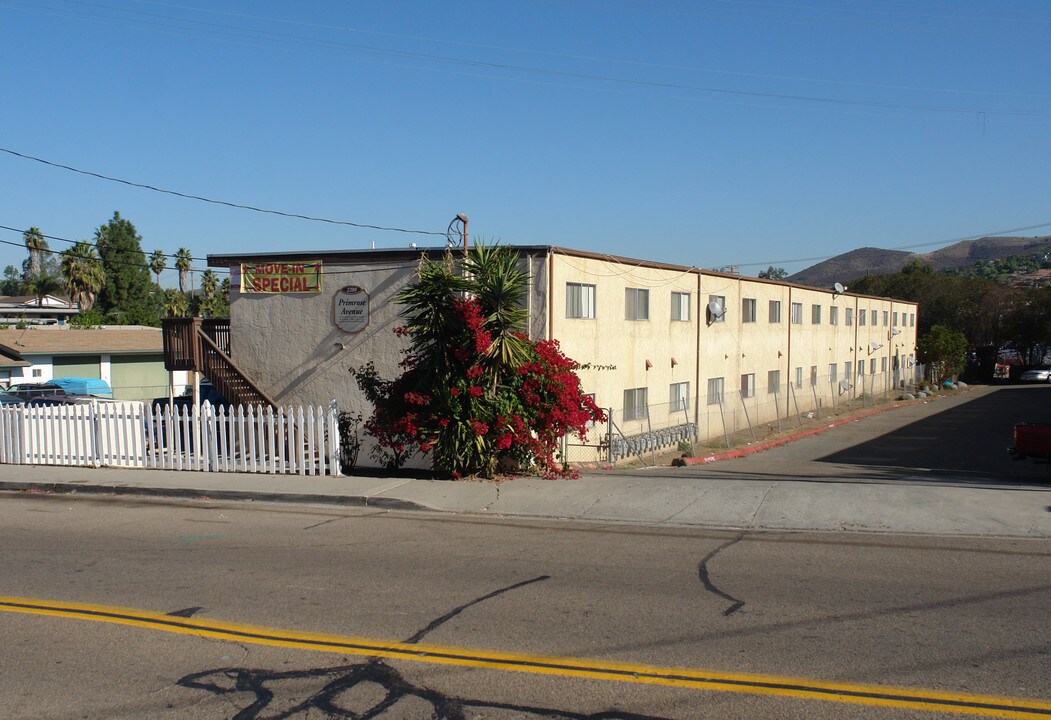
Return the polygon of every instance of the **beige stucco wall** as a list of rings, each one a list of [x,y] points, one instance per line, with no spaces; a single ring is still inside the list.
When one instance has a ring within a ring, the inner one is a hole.
[[[526,300],[530,338],[557,338],[566,355],[591,367],[579,372],[584,392],[593,393],[600,407],[610,408],[621,432],[629,434],[688,421],[698,423],[703,438],[721,436],[724,419],[730,431],[799,412],[819,411],[855,395],[894,386],[909,373],[908,358],[915,355],[915,304],[846,294],[834,297],[831,291],[687,268],[649,266],[645,263],[557,251],[526,254],[522,262],[531,277]],[[392,332],[402,322],[393,296],[414,279],[418,258],[406,255],[374,261],[362,258],[324,264],[323,293],[294,295],[253,295],[231,290],[231,333],[234,358],[238,365],[281,404],[326,404],[334,399],[341,409],[368,415],[371,411],[349,371],[372,359],[382,377],[395,378],[406,342]],[[364,331],[346,334],[333,321],[333,297],[342,285],[364,286],[370,297],[370,323]],[[595,318],[567,318],[566,283],[595,285]],[[647,387],[650,421],[624,419],[624,391]],[[625,289],[649,290],[649,320],[625,320]],[[671,384],[689,382],[688,411],[669,412]],[[672,292],[690,294],[690,320],[672,321]],[[710,295],[725,297],[725,322],[709,322],[706,311]],[[851,363],[851,388],[829,383],[829,365],[834,363],[841,381],[846,361]],[[710,378],[723,378],[723,404],[709,404],[707,394]],[[756,322],[742,323],[742,299],[756,300]],[[741,375],[755,374],[755,395],[741,399]],[[877,325],[859,323],[859,311],[877,311]],[[780,322],[769,322],[769,302],[781,302]],[[770,370],[780,371],[777,393],[769,393],[768,378]],[[791,323],[792,303],[802,304],[802,324]],[[811,306],[821,305],[821,324],[812,324]],[[894,312],[899,313],[898,335],[889,335]],[[838,325],[831,325],[829,308],[839,307]],[[857,358],[865,360],[865,376],[858,380]],[[853,325],[846,325],[846,307],[854,309]],[[811,386],[811,366],[817,366],[818,384]],[[802,368],[802,387],[795,387],[796,368]],[[875,379],[870,374],[872,358],[877,359]]]

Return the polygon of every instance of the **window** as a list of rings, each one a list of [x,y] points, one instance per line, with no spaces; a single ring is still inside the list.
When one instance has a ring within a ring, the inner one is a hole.
[[[859,310],[858,317],[858,322],[859,326],[865,326],[867,318],[867,311],[863,309]]]
[[[803,368],[800,366],[795,369],[795,389],[802,389],[803,385]]]
[[[691,305],[690,299],[691,297],[690,293],[676,292],[671,292],[671,320],[686,322],[690,321],[691,315],[690,311]]]
[[[818,366],[815,365],[810,367],[810,383],[812,387],[816,386],[818,382]]]
[[[741,374],[741,394],[743,398],[753,397],[755,394],[755,373]]]
[[[670,400],[670,411],[684,411],[689,409],[689,382],[671,383],[669,392]]]
[[[915,327],[915,314],[913,313],[911,314],[910,315],[910,327]]]
[[[870,361],[870,374],[875,375],[877,371],[877,366],[876,359],[872,358]]]
[[[821,314],[822,306],[818,304],[812,304],[812,324],[821,324]]]
[[[585,425],[587,429],[591,429],[597,426],[594,420],[588,420]],[[588,393],[584,395],[592,400],[592,402],[596,402],[596,393]]]
[[[888,322],[889,312],[887,311],[883,311],[883,323],[882,323],[884,327],[888,326]]]
[[[591,284],[567,283],[566,288],[566,318],[595,318],[595,300],[596,286]]]
[[[828,367],[829,375],[829,380],[830,384],[837,382],[838,374],[838,367],[836,363],[830,363]]]
[[[42,369],[40,368],[34,368],[32,371],[32,377],[42,377]]]
[[[848,326],[852,326],[854,321],[854,309],[849,307],[845,309],[845,324]]]
[[[725,322],[726,304],[725,296],[709,295],[709,301],[708,318],[710,323],[718,323]],[[722,310],[717,314],[713,314],[710,309],[714,303]]]
[[[882,373],[886,373],[887,369],[887,358],[882,356],[881,361],[881,371]]]
[[[859,377],[864,376],[865,374],[865,364],[864,360],[859,360],[857,368]]]
[[[852,378],[853,363],[848,361],[844,363],[844,380],[850,381]]]
[[[648,290],[644,289],[630,288],[626,288],[625,293],[625,320],[649,320],[649,315]]]
[[[723,401],[724,385],[724,378],[720,377],[716,378],[709,378],[708,382],[707,405],[721,405]]]
[[[839,313],[839,308],[836,306],[831,306],[830,308],[829,321],[831,325],[838,325]]]
[[[896,327],[898,324],[898,312],[893,312],[892,317],[892,327]]]
[[[871,325],[875,327],[878,323],[878,310],[871,310]]]
[[[781,301],[771,300],[769,303],[769,323],[781,323]]]
[[[773,370],[768,372],[768,394],[778,394],[780,391],[780,370]]]
[[[803,320],[803,307],[802,303],[791,303],[791,323],[796,324],[802,324]]]
[[[624,391],[624,420],[632,420],[644,419],[648,416],[647,399],[647,387],[630,389]]]
[[[744,298],[742,301],[742,323],[752,323],[756,322],[757,308],[757,301],[753,298]]]

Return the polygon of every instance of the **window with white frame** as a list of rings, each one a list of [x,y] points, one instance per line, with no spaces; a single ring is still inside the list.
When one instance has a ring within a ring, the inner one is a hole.
[[[801,366],[796,368],[795,369],[795,389],[802,389],[803,385],[803,367]]]
[[[875,358],[870,359],[870,375],[875,375],[877,372],[877,362]]]
[[[689,322],[691,318],[691,294],[683,292],[673,292],[671,294],[671,321]]]
[[[857,368],[859,377],[864,376],[865,374],[865,361],[861,359],[858,363]]]
[[[881,361],[881,371],[882,373],[886,373],[887,369],[887,358],[882,356]]]
[[[585,426],[588,430],[596,427],[595,421],[588,419]],[[596,393],[586,393],[585,396],[589,398],[592,402],[596,402]]]
[[[844,380],[850,381],[852,378],[852,374],[853,366],[852,362],[848,361],[844,363]]]
[[[898,323],[898,312],[893,312],[892,315],[892,327],[897,327]]]
[[[780,370],[772,370],[768,372],[768,385],[767,390],[768,394],[778,394],[780,391]]]
[[[586,318],[591,319],[595,318],[595,308],[596,286],[592,284],[572,283],[566,283],[566,318]]]
[[[670,408],[671,413],[672,412],[689,410],[689,382],[672,383],[669,388]]]
[[[859,310],[858,317],[858,322],[859,326],[865,326],[867,318],[867,311],[863,309]]]
[[[845,324],[848,326],[852,326],[854,323],[854,308],[848,307],[845,310]]]
[[[724,377],[708,378],[708,387],[706,405],[721,405],[723,401],[724,389]]]
[[[791,324],[803,324],[803,303],[791,303]]]
[[[830,384],[837,382],[838,376],[838,367],[836,363],[830,363],[828,367],[829,380]]]
[[[647,394],[648,388],[642,387],[638,388],[628,389],[624,391],[624,420],[628,421],[633,420],[645,419],[648,415],[647,398]]]
[[[889,326],[888,325],[889,311],[883,311],[883,321],[882,325],[885,327]]]
[[[818,365],[814,365],[810,367],[810,385],[813,387],[817,385],[818,381]]]
[[[756,391],[755,384],[755,373],[741,374],[741,394],[743,398],[749,398],[754,396]]]
[[[915,327],[915,314],[911,312],[910,317],[910,327]]]
[[[709,295],[709,301],[708,318],[710,323],[720,323],[725,322],[726,310],[726,301],[725,296]],[[713,307],[713,303],[718,306],[719,310],[718,314],[713,314],[710,308]]]
[[[878,323],[878,310],[871,310],[871,325],[875,327]]]
[[[836,306],[830,306],[829,321],[830,325],[838,325],[839,313],[839,308]]]
[[[742,298],[742,323],[755,323],[757,316],[757,301],[753,298]]]
[[[769,312],[768,321],[771,323],[781,323],[781,301],[775,300],[769,300]]]
[[[811,321],[813,325],[821,324],[822,308],[821,304],[812,304],[812,316]]]
[[[646,289],[632,288],[625,288],[625,320],[640,321],[649,319],[649,291]]]

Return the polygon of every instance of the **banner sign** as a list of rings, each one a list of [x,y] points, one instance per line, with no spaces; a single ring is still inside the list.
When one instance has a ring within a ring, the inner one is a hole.
[[[318,260],[292,263],[258,263],[241,265],[241,293],[319,293],[323,290],[321,276],[322,262]]]
[[[333,307],[334,321],[337,327],[344,332],[353,333],[361,331],[368,326],[370,317],[370,304],[368,292],[362,287],[352,285],[343,287],[338,291],[333,300]]]

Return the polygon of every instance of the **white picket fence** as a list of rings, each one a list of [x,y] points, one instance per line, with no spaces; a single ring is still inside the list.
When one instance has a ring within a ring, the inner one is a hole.
[[[89,404],[47,407],[7,406],[0,408],[0,462],[16,464],[129,467],[202,471],[272,473],[310,475],[340,475],[338,413],[334,400],[329,407],[315,406],[276,409],[241,405],[230,409],[203,404],[198,413],[195,408],[151,408],[140,402],[94,402]]]

